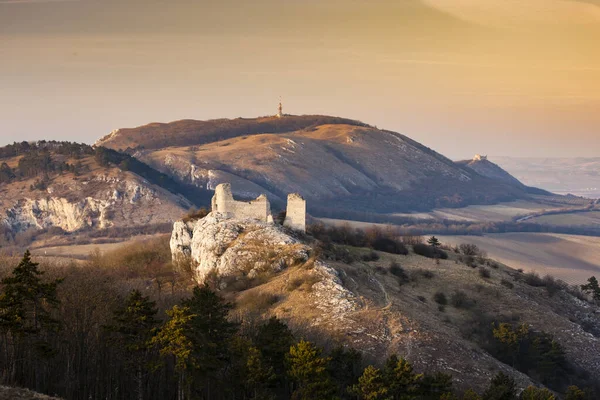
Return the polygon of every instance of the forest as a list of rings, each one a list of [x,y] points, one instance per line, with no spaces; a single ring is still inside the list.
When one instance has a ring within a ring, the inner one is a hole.
[[[35,263],[28,251],[21,259],[3,257],[0,263],[0,383],[23,387],[67,399],[419,399],[427,400],[478,399],[583,399],[594,399],[593,385],[577,387],[574,383],[587,382],[573,375],[561,345],[545,332],[537,332],[525,324],[495,323],[487,328],[489,337],[488,351],[507,364],[528,373],[561,393],[561,397],[546,388],[531,386],[519,394],[514,378],[498,372],[482,392],[458,390],[449,371],[416,371],[400,354],[370,363],[357,351],[328,341],[302,329],[293,329],[277,318],[234,313],[232,304],[224,298],[215,286],[191,286],[188,272],[170,265],[167,244],[149,243],[121,250],[108,255],[92,254],[87,265]]]

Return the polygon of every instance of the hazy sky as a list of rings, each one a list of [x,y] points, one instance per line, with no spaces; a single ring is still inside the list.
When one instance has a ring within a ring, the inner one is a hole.
[[[599,156],[600,145],[600,0],[219,0],[0,0],[0,145],[17,140],[50,139],[92,142],[114,129],[187,118],[250,117],[275,113],[279,96],[283,97],[286,112],[294,114],[319,113],[353,118],[405,134],[453,158],[471,157],[474,153],[520,156]]]

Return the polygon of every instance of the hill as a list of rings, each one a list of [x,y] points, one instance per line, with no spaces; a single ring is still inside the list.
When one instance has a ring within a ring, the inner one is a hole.
[[[51,236],[69,233],[104,230],[140,230],[144,227],[161,226],[163,230],[193,205],[185,197],[202,196],[201,191],[196,188],[189,188],[129,156],[112,150],[65,142],[44,142],[28,143],[24,142],[0,148],[0,188],[2,192],[0,199],[0,239],[5,246],[18,241],[22,245],[38,233],[50,230]]]
[[[251,198],[263,193],[269,194],[277,205],[289,192],[299,192],[309,201],[309,209],[314,214],[356,217],[360,214],[423,210],[441,207],[457,207],[472,204],[486,204],[529,197],[526,188],[518,182],[491,178],[459,164],[401,134],[376,128],[359,122],[340,118],[320,116],[287,116],[283,118],[268,118],[203,121],[184,120],[167,124],[156,124],[130,129],[121,129],[98,141],[97,145],[127,151],[146,163],[182,182],[190,183],[209,190],[224,182],[231,182],[237,191],[234,195]]]
[[[532,187],[528,187],[521,182],[520,181],[498,165],[488,160],[487,156],[476,155],[472,160],[468,160],[458,161],[457,164],[465,166],[473,170],[479,174],[486,177],[497,181],[506,183],[512,186],[518,187],[532,194],[543,195],[551,195],[550,192],[540,189]]]
[[[599,376],[600,368],[596,355],[599,349],[600,326],[596,318],[599,307],[581,300],[579,291],[553,279],[519,272],[489,258],[476,246],[463,246],[437,251],[413,238],[406,242],[382,231],[357,232],[343,228],[338,230],[312,226],[313,237],[296,234],[274,225],[227,219],[213,213],[198,221],[175,224],[170,246],[176,260],[192,257],[193,275],[198,283],[210,282],[237,305],[235,315],[278,317],[307,337],[321,344],[342,344],[358,350],[378,366],[388,355],[397,354],[407,358],[419,372],[439,372],[452,374],[456,388],[482,390],[496,372],[501,371],[514,377],[522,388],[533,383],[544,384],[560,392],[586,376]],[[512,361],[507,349],[500,350],[492,329],[500,323],[514,325],[525,324],[542,337],[550,338],[565,351],[564,365],[549,367],[550,375],[544,378],[544,366],[533,363],[525,367]],[[372,250],[384,244],[391,253]],[[564,375],[556,373],[564,368]]]

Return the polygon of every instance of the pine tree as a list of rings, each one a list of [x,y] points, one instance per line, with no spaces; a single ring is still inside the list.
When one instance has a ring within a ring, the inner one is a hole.
[[[271,389],[277,378],[275,373],[273,367],[267,365],[264,360],[260,350],[255,347],[250,347],[249,350],[246,361],[247,376],[246,381],[248,388],[252,394],[252,399],[259,399],[263,400],[274,399],[275,395]]]
[[[390,389],[390,393],[393,399],[413,399],[417,397],[419,393],[420,385],[424,377],[423,374],[414,374],[412,365],[406,360],[393,355],[386,362],[384,369],[384,377],[387,384]]]
[[[57,287],[63,280],[57,279],[50,282],[43,282],[41,277],[45,273],[37,268],[39,264],[32,262],[30,252],[26,251],[23,258],[10,276],[0,281],[2,288],[0,295],[0,330],[5,336],[5,343],[7,347],[7,365],[4,374],[12,384],[17,380],[16,376],[19,365],[23,365],[27,359],[48,358],[54,356],[54,349],[52,349],[48,340],[49,336],[59,328],[59,321],[52,316],[52,312],[58,307]],[[36,367],[32,374],[23,378],[37,382],[38,372]],[[22,350],[21,354],[17,355],[18,349]],[[29,354],[32,349],[35,354]]]
[[[462,399],[463,400],[481,400],[481,396],[479,396],[473,389],[469,389],[463,394]]]
[[[57,287],[63,280],[58,279],[48,283],[42,282],[41,276],[45,273],[37,268],[39,264],[32,262],[30,252],[26,251],[23,258],[13,271],[10,277],[3,279],[0,283],[3,288],[0,298],[0,326],[3,331],[10,331],[19,335],[35,335],[45,328],[55,328],[59,322],[51,316],[51,310],[57,307],[59,302],[56,293]]]
[[[335,385],[331,380],[330,376],[327,371],[327,366],[330,359],[321,357],[321,350],[309,342],[303,340],[290,348],[287,358],[288,366],[288,374],[295,384],[295,389],[292,395],[292,400],[331,399],[337,399]]]
[[[435,236],[431,236],[428,240],[427,243],[431,246],[437,249],[437,248],[441,246],[441,242]]]
[[[195,315],[191,313],[189,307],[183,307],[176,305],[171,309],[166,312],[168,319],[153,339],[151,343],[158,345],[160,349],[160,353],[165,356],[172,356],[175,360],[175,369],[179,377],[177,398],[180,400],[190,397],[191,381],[192,381],[190,371],[193,371],[200,363],[194,350],[194,342],[188,337],[188,333],[191,329],[191,322]]]
[[[328,370],[332,378],[338,386],[338,392],[343,398],[347,393],[347,389],[357,383],[362,374],[364,369],[362,366],[362,357],[361,353],[352,348],[348,349],[340,346],[333,349],[330,353],[330,361],[328,366]]]
[[[556,400],[556,396],[552,392],[547,389],[543,388],[538,388],[534,386],[529,386],[522,392],[520,396],[520,400]]]
[[[205,397],[210,398],[213,387],[218,386],[223,376],[222,372],[229,362],[229,342],[237,331],[238,325],[228,320],[228,314],[233,305],[226,302],[207,286],[194,287],[192,298],[182,301],[181,307],[174,307],[169,314],[170,318],[160,331],[155,340],[160,346],[162,354],[170,354],[176,358],[176,365],[181,379],[184,375],[186,380],[179,383],[186,385],[188,393],[192,390],[202,393]]]
[[[488,389],[483,393],[483,398],[487,400],[517,400],[517,391],[516,386],[514,380],[510,377],[501,372],[499,372],[492,380]]]
[[[448,397],[452,395],[452,391],[453,379],[451,375],[437,372],[431,375],[424,375],[423,379],[419,383],[419,392],[422,400],[430,399],[435,400],[440,399],[443,397]]]
[[[255,345],[261,352],[266,362],[273,367],[276,374],[282,377],[285,373],[285,364],[286,356],[290,348],[294,343],[294,338],[292,333],[287,326],[275,317],[271,317],[266,324],[260,326],[254,340]]]
[[[106,328],[116,335],[115,340],[125,351],[129,366],[134,370],[138,399],[144,400],[144,373],[148,366],[149,356],[152,346],[152,339],[159,321],[155,318],[157,313],[156,304],[147,297],[145,297],[137,290],[133,290],[129,295],[122,306],[117,309],[114,313],[114,324]]]
[[[582,285],[581,288],[584,292],[589,294],[594,298],[592,299],[596,300],[600,301],[600,286],[598,281],[596,277],[594,276],[593,276],[588,279],[588,283],[586,285]]]
[[[389,393],[389,389],[384,380],[382,372],[378,369],[372,366],[368,366],[364,371],[362,375],[358,380],[358,383],[350,388],[349,392],[357,396],[359,400],[387,400],[392,398]]]
[[[577,386],[569,386],[565,395],[565,400],[587,400],[588,398],[587,394]]]

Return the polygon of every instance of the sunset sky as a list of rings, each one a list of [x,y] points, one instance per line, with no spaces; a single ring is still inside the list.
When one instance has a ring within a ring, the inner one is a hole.
[[[287,113],[337,115],[356,119],[405,134],[454,159],[470,157],[475,153],[511,156],[600,156],[600,0],[251,0],[0,0],[0,145],[19,140],[50,139],[92,142],[114,129],[187,118],[251,117],[275,113],[280,95]]]

